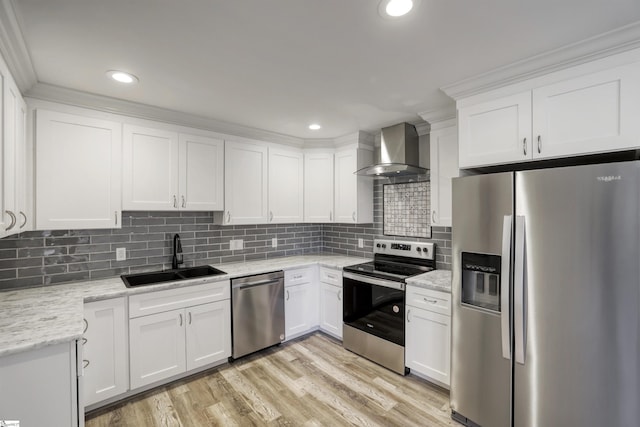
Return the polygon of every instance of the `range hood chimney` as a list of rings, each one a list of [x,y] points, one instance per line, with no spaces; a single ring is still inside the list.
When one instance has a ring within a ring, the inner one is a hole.
[[[429,170],[418,166],[419,162],[419,148],[418,135],[414,126],[407,123],[401,123],[399,124],[382,129],[381,140],[381,163],[363,168],[355,172],[357,175],[375,177],[395,177],[415,175],[423,175],[428,174]]]

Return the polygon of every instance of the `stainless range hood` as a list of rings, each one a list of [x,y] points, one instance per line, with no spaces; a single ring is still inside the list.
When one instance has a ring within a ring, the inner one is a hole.
[[[382,129],[381,140],[381,163],[363,168],[355,172],[357,175],[375,177],[397,177],[415,175],[423,175],[428,174],[429,170],[418,166],[419,162],[419,145],[417,132],[414,126],[407,123],[401,123],[396,125]]]

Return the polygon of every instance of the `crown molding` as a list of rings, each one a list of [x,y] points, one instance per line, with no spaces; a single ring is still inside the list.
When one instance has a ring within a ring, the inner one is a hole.
[[[429,134],[431,129],[431,125],[427,122],[423,122],[415,125],[414,126],[417,132],[418,136],[428,135]]]
[[[452,84],[441,87],[442,91],[456,101],[460,99],[544,75],[571,67],[600,59],[616,54],[640,48],[640,21],[639,21],[614,30],[528,58]]]
[[[374,136],[370,134],[363,131],[358,131],[353,133],[342,136],[334,139],[333,142],[335,147],[342,147],[356,144],[358,148],[373,149],[375,140]]]
[[[202,129],[225,134],[263,141],[291,145],[299,147],[304,146],[304,139],[217,120],[159,107],[74,90],[48,84],[38,83],[26,92],[25,96],[36,99],[72,105],[110,113],[151,120]]]
[[[451,104],[441,108],[429,110],[422,112],[418,113],[419,116],[433,127],[434,124],[440,122],[457,118],[456,117],[456,108],[454,104]]]
[[[19,89],[23,93],[37,83],[37,76],[34,69],[33,64],[20,27],[14,6],[11,0],[0,0],[0,51]]]

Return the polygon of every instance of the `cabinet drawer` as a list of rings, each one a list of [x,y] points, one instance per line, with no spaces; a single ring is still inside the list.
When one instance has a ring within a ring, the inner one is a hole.
[[[313,271],[312,267],[306,267],[308,268],[303,268],[291,270],[287,270],[284,272],[285,278],[285,287],[299,284],[308,283],[312,282],[313,278]]]
[[[440,292],[409,285],[406,286],[406,305],[427,310],[436,313],[448,316],[451,316],[451,295],[444,292]]]
[[[342,286],[342,271],[328,268],[324,267],[320,267],[320,281],[325,283],[332,284],[338,286]]]
[[[132,318],[201,304],[218,301],[230,298],[230,280],[224,280],[215,282],[179,288],[146,293],[129,296],[129,317]]]

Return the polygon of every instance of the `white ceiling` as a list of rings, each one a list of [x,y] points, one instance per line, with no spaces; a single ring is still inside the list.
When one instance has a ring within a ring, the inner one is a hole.
[[[419,112],[450,106],[454,102],[438,89],[443,86],[640,20],[640,0],[421,0],[416,11],[400,19],[383,19],[378,13],[378,0],[13,0],[38,82],[142,103],[302,138],[333,138],[361,130],[372,132],[401,121],[420,122]],[[126,70],[140,77],[139,85],[123,88],[105,78],[105,71],[112,69]],[[315,133],[306,127],[315,121],[324,127]]]

